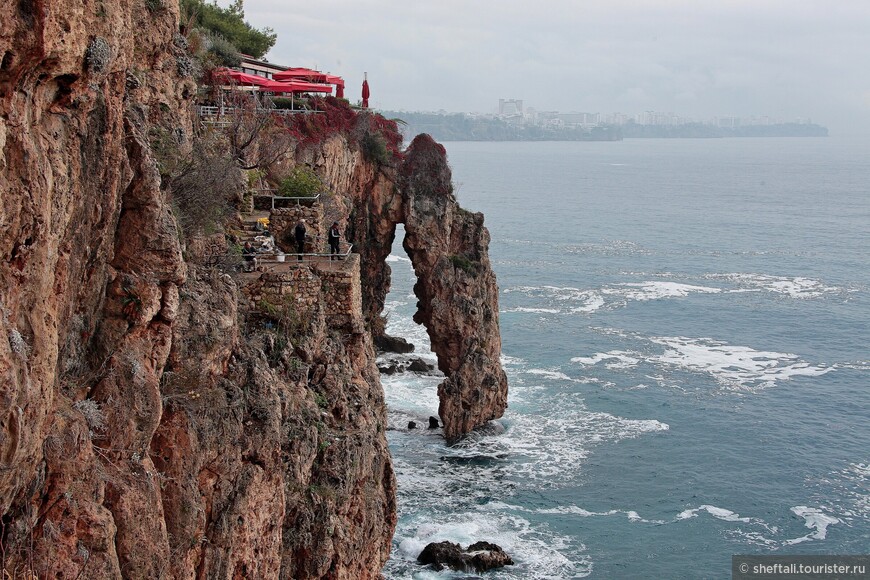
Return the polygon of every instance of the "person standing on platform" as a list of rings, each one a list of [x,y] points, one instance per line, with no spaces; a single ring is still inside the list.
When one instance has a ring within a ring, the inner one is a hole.
[[[297,247],[298,261],[303,261],[304,247],[306,235],[305,219],[300,219],[297,223],[294,229],[294,235]]]
[[[330,259],[331,261],[336,258],[340,260],[339,251],[340,253],[340,234],[338,221],[333,223],[328,233],[328,240],[330,248]]]

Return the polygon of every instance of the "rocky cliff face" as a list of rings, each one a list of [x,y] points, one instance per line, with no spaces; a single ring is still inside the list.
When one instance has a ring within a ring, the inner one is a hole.
[[[177,8],[173,2],[71,4],[52,0],[22,0],[0,8],[0,260],[0,536],[3,569],[14,577],[35,574],[60,578],[181,578],[308,577],[375,578],[387,556],[395,518],[395,484],[384,434],[384,404],[369,336],[351,328],[332,328],[324,308],[314,308],[304,320],[285,318],[282,332],[264,332],[265,325],[239,315],[245,305],[236,279],[187,263],[149,137],[155,130],[182,151],[193,135],[187,112],[196,89],[177,29]]]
[[[367,159],[353,130],[300,143],[292,161],[313,164],[337,194],[325,201],[324,220],[339,219],[360,255],[352,270],[329,274],[305,269],[293,280],[273,280],[280,291],[269,297],[242,292],[242,279],[184,260],[205,243],[182,245],[170,201],[172,192],[158,170],[158,146],[187,150],[194,136],[189,110],[196,89],[177,26],[177,7],[173,1],[149,0],[139,5],[97,2],[74,5],[53,0],[21,0],[0,9],[0,339],[0,564],[11,576],[172,578],[376,578],[387,557],[396,516],[394,477],[385,437],[385,408],[368,327],[376,331],[389,285],[388,257],[398,222],[407,225],[406,248],[418,274],[419,322],[426,324],[446,380],[439,391],[446,436],[451,441],[504,411],[506,384],[498,363],[497,292],[486,254],[488,237],[480,215],[463,211],[453,197],[443,148],[426,138],[417,139],[407,153],[390,161]],[[364,128],[376,121],[346,109],[343,120]]]

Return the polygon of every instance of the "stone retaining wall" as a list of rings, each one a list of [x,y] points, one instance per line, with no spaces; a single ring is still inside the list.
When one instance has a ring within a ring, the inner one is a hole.
[[[358,254],[351,254],[339,264],[335,262],[319,264],[305,262],[281,272],[267,272],[243,287],[243,291],[249,298],[254,308],[268,314],[283,314],[298,321],[310,320],[319,308],[323,309],[328,327],[355,334],[364,333],[360,279],[359,258]]]
[[[270,231],[274,235],[279,247],[287,253],[296,253],[296,248],[293,230],[297,222],[301,219],[305,219],[306,231],[305,253],[323,253],[327,251],[326,229],[323,223],[323,208],[319,203],[312,206],[299,205],[273,210],[270,215]]]

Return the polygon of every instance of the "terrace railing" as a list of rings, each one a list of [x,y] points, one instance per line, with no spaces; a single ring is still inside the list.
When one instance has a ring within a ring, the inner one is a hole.
[[[271,209],[276,210],[276,201],[286,201],[292,205],[293,201],[297,206],[302,205],[312,205],[318,202],[319,198],[323,194],[319,193],[315,196],[307,197],[300,197],[280,196],[274,195],[275,189],[273,188],[259,188],[252,190],[256,193],[254,195],[255,201],[255,208],[256,206],[256,199],[270,198]]]

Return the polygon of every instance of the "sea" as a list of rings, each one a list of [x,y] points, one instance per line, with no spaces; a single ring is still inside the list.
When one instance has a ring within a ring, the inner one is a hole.
[[[388,578],[526,578],[530,579],[731,578],[731,555],[870,554],[870,138],[825,138],[636,139],[617,142],[450,142],[445,144],[461,206],[484,214],[491,238],[489,253],[499,286],[502,362],[509,380],[508,408],[503,417],[455,446],[446,446],[439,430],[406,427],[438,413],[437,374],[406,372],[382,376],[389,416],[388,439],[398,480],[398,524],[384,575]],[[414,324],[414,273],[402,247],[400,230],[390,258],[393,284],[387,301],[388,331],[415,343],[414,357],[435,362],[424,327]],[[426,544],[445,540],[465,546],[479,540],[495,542],[512,556],[514,565],[479,575],[425,569],[415,559]]]

